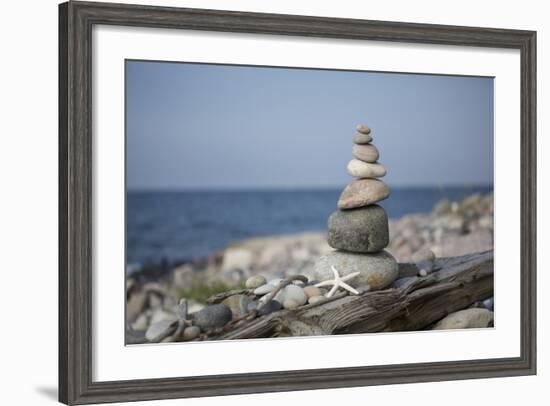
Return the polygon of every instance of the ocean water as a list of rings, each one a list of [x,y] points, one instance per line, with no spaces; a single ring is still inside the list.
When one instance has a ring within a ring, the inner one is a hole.
[[[142,264],[176,263],[206,256],[215,251],[223,248],[232,242],[253,237],[311,231],[326,231],[328,217],[336,208],[336,203],[342,188],[322,190],[252,190],[228,191],[128,191],[127,196],[127,262],[129,270],[138,269]],[[380,203],[386,210],[390,218],[396,218],[412,213],[430,212],[435,203],[442,199],[459,200],[475,192],[486,193],[492,191],[492,187],[442,187],[404,188],[392,187],[391,197]]]

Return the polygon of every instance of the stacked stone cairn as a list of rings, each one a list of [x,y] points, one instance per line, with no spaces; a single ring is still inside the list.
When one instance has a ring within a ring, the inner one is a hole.
[[[390,193],[388,186],[380,179],[387,174],[384,166],[378,162],[379,152],[373,143],[371,129],[364,125],[357,125],[357,134],[353,137],[354,145],[352,151],[354,157],[347,166],[348,173],[355,178],[343,191],[338,201],[338,209],[328,219],[328,244],[335,250],[320,258],[315,265],[315,278],[322,281],[333,277],[333,266],[342,277],[359,271],[359,274],[347,282],[361,291],[376,290],[388,287],[398,277],[398,265],[393,256],[383,249],[389,244],[389,232],[387,215],[384,209],[376,203],[388,197]]]

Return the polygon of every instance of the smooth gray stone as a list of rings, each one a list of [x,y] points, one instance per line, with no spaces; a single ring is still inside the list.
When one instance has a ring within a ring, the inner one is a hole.
[[[334,275],[332,271],[331,266],[336,268],[340,276],[344,276],[354,272],[360,272],[360,274],[346,283],[357,289],[369,286],[371,290],[378,290],[383,289],[391,285],[398,276],[398,264],[394,257],[386,251],[382,251],[377,253],[362,254],[339,251],[334,251],[319,258],[314,267],[315,278],[321,281],[333,279]]]
[[[389,242],[389,234],[387,214],[383,208],[377,205],[370,205],[352,210],[348,210],[344,211],[340,210],[333,212],[328,221],[328,243],[331,247],[351,252],[364,253],[378,252],[385,248]]]
[[[258,314],[262,316],[266,315],[279,310],[282,308],[282,304],[276,300],[272,300],[267,303],[259,310]]]
[[[204,330],[222,327],[230,321],[232,320],[232,313],[231,309],[227,306],[223,304],[215,304],[208,306],[196,313],[194,315],[193,321],[194,325],[199,326],[203,330]]]
[[[365,144],[371,142],[373,138],[372,138],[371,134],[369,134],[359,133],[355,134],[353,138],[353,142],[357,144]]]

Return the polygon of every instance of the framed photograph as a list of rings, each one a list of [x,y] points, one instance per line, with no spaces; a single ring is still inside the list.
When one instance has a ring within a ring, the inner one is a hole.
[[[59,6],[59,265],[59,401],[68,404],[98,403],[525,375],[536,374],[536,161],[536,32],[515,30],[69,1]]]

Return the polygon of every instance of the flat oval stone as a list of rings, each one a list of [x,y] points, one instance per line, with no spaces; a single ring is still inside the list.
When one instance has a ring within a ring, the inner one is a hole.
[[[275,286],[268,283],[258,287],[258,288],[255,289],[253,293],[256,295],[260,296],[261,295],[265,295],[269,293],[276,288],[275,287]]]
[[[389,232],[387,215],[384,209],[377,205],[370,205],[353,210],[336,211],[330,215],[328,222],[328,243],[331,247],[342,250],[353,252],[363,253],[378,252],[387,246],[389,242]]]
[[[484,308],[471,308],[455,312],[448,315],[437,323],[432,329],[435,330],[455,329],[476,328],[486,328],[493,322],[494,316],[492,311]]]
[[[317,287],[313,286],[305,286],[303,290],[307,297],[310,298],[316,296],[321,296],[322,294],[321,290]]]
[[[379,153],[376,147],[372,144],[357,144],[353,146],[352,151],[353,156],[362,161],[370,163],[375,163],[379,158]]]
[[[194,324],[204,330],[222,327],[230,321],[232,320],[232,313],[231,309],[227,306],[223,304],[213,304],[215,305],[210,305],[201,310],[194,315],[193,322]]]
[[[370,134],[359,133],[355,134],[353,138],[353,142],[357,144],[366,144],[371,142],[372,141],[372,137],[371,134]]]
[[[369,134],[371,131],[371,130],[368,126],[363,124],[359,124],[358,126],[357,124],[356,130],[361,133],[365,134]]]
[[[320,257],[314,266],[314,271],[316,279],[323,281],[335,278],[330,266],[335,266],[341,276],[344,276],[354,272],[360,272],[360,274],[353,279],[349,281],[349,284],[357,289],[369,286],[371,290],[379,290],[390,286],[399,275],[397,262],[393,256],[386,251],[368,254],[360,254],[341,251],[334,251],[324,256]]]
[[[266,278],[260,275],[255,275],[248,278],[245,283],[246,288],[253,289],[255,289],[267,283]]]
[[[183,332],[182,337],[184,341],[189,341],[198,338],[200,334],[200,328],[197,326],[190,326],[185,328]]]
[[[388,197],[390,193],[388,186],[380,180],[374,179],[359,179],[351,182],[343,191],[338,201],[338,208],[343,209],[351,209],[366,206],[382,200]]]
[[[354,159],[349,162],[347,167],[348,173],[352,176],[360,178],[377,178],[385,176],[386,172],[384,166],[378,163],[369,163],[356,159]]]
[[[150,325],[145,334],[146,339],[151,342],[159,342],[176,331],[177,325],[177,321],[171,320],[162,320],[157,322]]]

